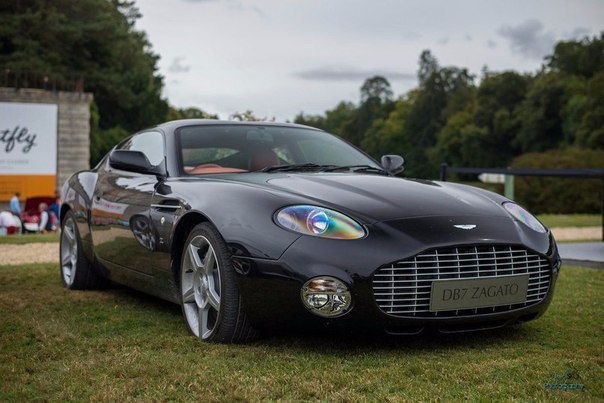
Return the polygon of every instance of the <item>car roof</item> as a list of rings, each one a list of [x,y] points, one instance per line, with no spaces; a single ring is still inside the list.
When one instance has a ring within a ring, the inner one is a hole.
[[[269,122],[261,121],[232,121],[208,119],[180,119],[159,124],[149,129],[160,129],[166,133],[171,132],[180,127],[198,125],[222,125],[263,126],[284,127],[301,128],[321,131],[323,130],[309,126],[292,123]]]

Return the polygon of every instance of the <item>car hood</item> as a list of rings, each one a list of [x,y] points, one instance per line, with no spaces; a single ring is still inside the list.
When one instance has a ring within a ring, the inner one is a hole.
[[[301,196],[313,203],[349,212],[368,221],[382,221],[425,216],[502,216],[509,217],[497,201],[487,197],[488,193],[480,189],[456,184],[374,175],[348,173],[293,173],[291,174],[268,174],[238,175],[238,181],[249,182],[273,190]]]

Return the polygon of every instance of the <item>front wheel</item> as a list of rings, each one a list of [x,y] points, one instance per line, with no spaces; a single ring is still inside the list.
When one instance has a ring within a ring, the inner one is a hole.
[[[227,245],[218,232],[210,223],[202,223],[193,228],[185,244],[180,266],[180,291],[183,312],[189,331],[200,339],[213,342],[232,343],[247,341],[254,337],[254,332],[241,305],[241,300],[235,281],[235,275],[231,262]]]

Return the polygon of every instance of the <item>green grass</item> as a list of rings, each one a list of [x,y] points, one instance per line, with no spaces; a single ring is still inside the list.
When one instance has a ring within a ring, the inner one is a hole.
[[[116,288],[99,292],[73,292],[61,288],[57,267],[51,264],[0,267],[0,401],[46,400],[233,401],[266,400],[392,401],[441,400],[592,400],[604,399],[604,360],[602,308],[604,301],[604,271],[564,267],[558,283],[554,300],[544,317],[523,325],[495,331],[457,335],[426,335],[419,337],[386,338],[353,336],[293,335],[268,336],[248,345],[216,345],[201,343],[186,333],[179,307],[124,288]],[[584,391],[562,391],[546,389],[543,383],[579,383],[585,385]]]
[[[540,221],[544,223],[548,227],[581,227],[602,226],[602,219],[600,215],[594,214],[542,214],[537,216]]]
[[[58,233],[38,234],[34,233],[30,234],[26,234],[5,236],[0,236],[0,244],[15,244],[40,243],[46,243],[57,242],[59,241],[59,237]]]

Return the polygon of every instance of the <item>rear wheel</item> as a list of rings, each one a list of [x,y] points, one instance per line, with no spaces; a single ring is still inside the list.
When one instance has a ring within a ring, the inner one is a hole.
[[[241,300],[235,281],[235,275],[226,243],[215,228],[209,223],[202,223],[193,228],[185,244],[180,267],[180,290],[183,313],[189,330],[192,334],[201,339],[213,342],[233,343],[247,341],[254,337],[254,332],[241,305]]]
[[[68,210],[62,222],[62,228],[60,242],[60,256],[61,276],[63,284],[66,288],[80,290],[102,288],[106,280],[97,274],[84,254],[81,244],[81,240],[73,213]]]

